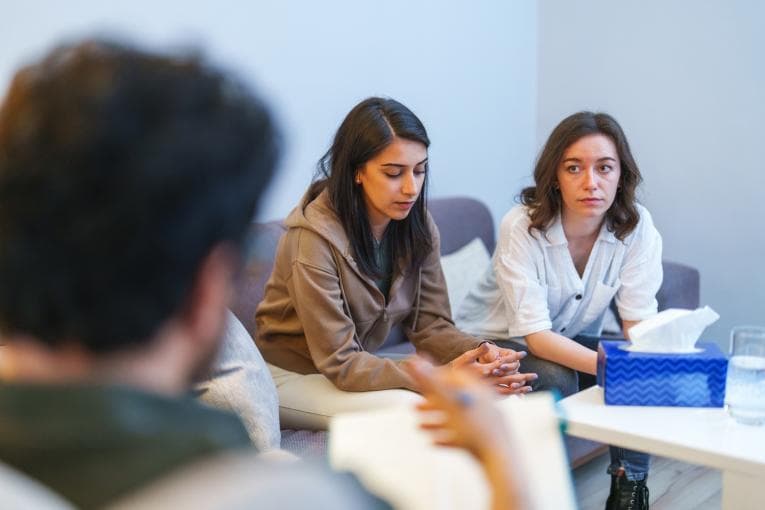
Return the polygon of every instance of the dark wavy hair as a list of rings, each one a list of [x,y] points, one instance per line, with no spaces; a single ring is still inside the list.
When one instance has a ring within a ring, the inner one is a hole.
[[[0,333],[29,335],[51,346],[73,341],[98,354],[148,343],[162,323],[183,309],[203,259],[221,242],[240,249],[261,195],[272,175],[279,150],[274,123],[265,105],[236,79],[212,68],[195,56],[151,54],[113,41],[93,41],[61,47],[16,74],[0,111]]]
[[[383,276],[374,256],[374,240],[361,187],[355,184],[355,176],[359,168],[386,148],[397,137],[421,143],[427,148],[430,144],[425,128],[413,112],[399,102],[389,98],[372,97],[362,101],[351,110],[340,125],[331,147],[319,161],[316,175],[309,196],[313,198],[326,188],[332,205],[349,239],[356,261],[363,272],[373,277]],[[426,195],[428,176],[427,170],[421,191],[410,213],[402,220],[392,220],[386,232],[396,264],[402,270],[419,267],[433,247],[433,241],[427,225],[427,200]]]
[[[534,172],[535,184],[522,190],[520,194],[520,201],[529,208],[530,225],[529,232],[533,229],[544,232],[562,209],[562,201],[559,189],[556,188],[558,168],[562,160],[565,150],[578,140],[588,135],[601,134],[610,138],[616,147],[621,170],[617,192],[614,202],[606,214],[607,227],[618,239],[623,240],[638,225],[639,213],[636,206],[636,190],[642,179],[638,166],[633,157],[626,136],[617,121],[608,114],[583,111],[574,114],[566,118],[557,125],[549,137],[537,161]]]

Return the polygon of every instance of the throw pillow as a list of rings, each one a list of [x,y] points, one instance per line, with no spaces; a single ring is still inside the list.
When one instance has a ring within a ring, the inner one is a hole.
[[[214,407],[232,412],[238,415],[245,427],[252,441],[261,452],[280,447],[279,405],[276,388],[263,358],[250,335],[235,315],[229,311],[227,315],[227,321],[223,334],[222,344],[210,378],[197,385],[200,400]]]
[[[441,263],[447,285],[447,289],[453,318],[460,305],[471,289],[476,285],[490,263],[490,255],[480,238],[476,238],[455,252],[441,257]]]

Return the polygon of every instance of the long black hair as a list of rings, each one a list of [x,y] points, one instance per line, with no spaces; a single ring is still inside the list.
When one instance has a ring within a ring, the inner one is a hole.
[[[313,198],[326,188],[332,205],[349,239],[353,254],[362,272],[372,277],[384,276],[374,257],[374,240],[361,187],[354,184],[356,173],[361,167],[391,144],[396,137],[421,143],[427,148],[431,144],[425,128],[413,112],[401,103],[389,98],[372,97],[362,101],[351,110],[340,125],[331,147],[318,162],[316,176],[309,195]],[[392,220],[386,231],[395,263],[399,270],[418,268],[433,248],[433,242],[426,220],[427,215],[426,194],[428,175],[427,170],[421,191],[410,213],[402,220]]]

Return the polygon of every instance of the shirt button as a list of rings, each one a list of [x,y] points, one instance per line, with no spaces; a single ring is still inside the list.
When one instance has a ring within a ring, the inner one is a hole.
[[[566,327],[564,327],[560,329],[561,333],[565,331],[566,329]]]
[[[576,300],[581,300],[583,296],[581,294],[577,294],[575,297]]]

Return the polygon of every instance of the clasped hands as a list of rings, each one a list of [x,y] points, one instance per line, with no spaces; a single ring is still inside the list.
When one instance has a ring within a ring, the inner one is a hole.
[[[452,369],[465,370],[484,380],[498,393],[502,395],[527,393],[531,391],[530,382],[537,379],[537,373],[519,373],[520,362],[526,355],[526,351],[516,351],[500,347],[487,341],[478,347],[467,351],[453,360],[448,364]]]

